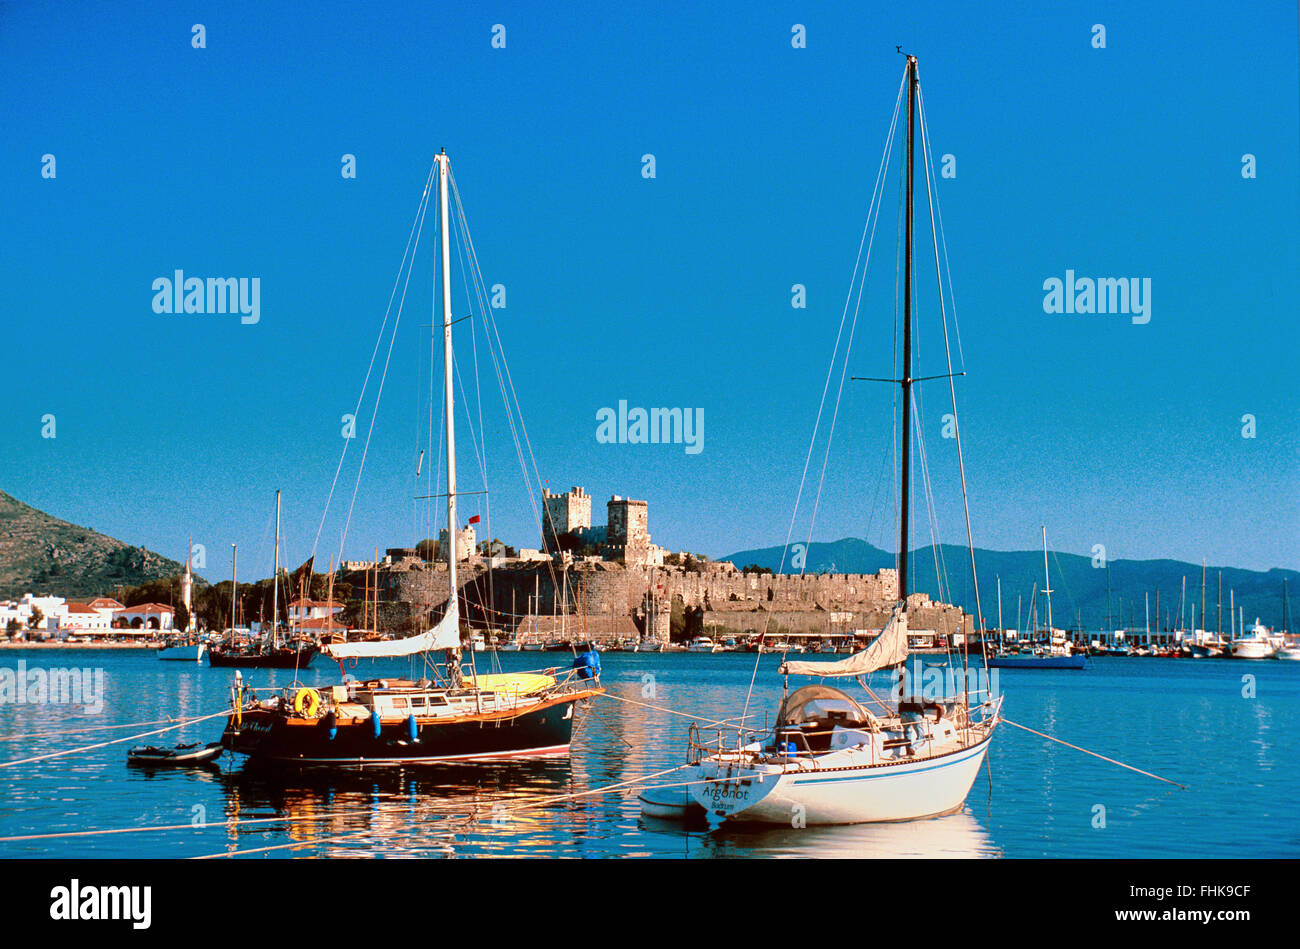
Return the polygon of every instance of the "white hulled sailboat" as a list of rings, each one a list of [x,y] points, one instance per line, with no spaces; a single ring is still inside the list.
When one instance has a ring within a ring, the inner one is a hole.
[[[716,741],[703,739],[694,725],[688,744],[689,795],[710,814],[727,820],[802,826],[912,820],[951,813],[961,808],[985,757],[999,718],[1001,699],[990,696],[973,706],[969,689],[956,699],[907,697],[890,705],[871,693],[864,678],[874,671],[899,668],[908,659],[908,538],[912,384],[912,303],[913,145],[919,94],[916,58],[908,55],[905,76],[907,136],[902,374],[890,381],[902,385],[901,487],[898,602],[881,633],[863,650],[835,662],[785,661],[780,667],[784,688],[774,727],[758,732],[718,729]],[[823,681],[789,691],[789,676],[844,682],[857,678],[872,698],[862,702]],[[930,161],[922,135],[928,185]]]

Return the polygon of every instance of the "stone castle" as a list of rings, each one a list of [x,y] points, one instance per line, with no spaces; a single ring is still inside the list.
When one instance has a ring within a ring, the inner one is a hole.
[[[516,558],[471,556],[459,571],[461,613],[470,623],[517,635],[521,642],[670,640],[700,635],[741,638],[760,634],[850,636],[854,630],[882,628],[898,596],[897,570],[885,569],[875,574],[777,575],[742,571],[730,562],[697,560],[687,555],[668,555],[649,540],[647,503],[614,495],[607,504],[607,525],[591,526],[591,497],[578,486],[562,495],[544,491],[542,552],[521,550]],[[427,563],[412,550],[395,548],[377,570],[380,593],[379,628],[399,635],[422,629],[445,609],[447,594],[446,563]],[[972,620],[960,608],[931,601],[925,593],[909,595],[909,627],[943,636],[972,631]],[[562,545],[566,535],[600,551],[599,555],[576,556]]]

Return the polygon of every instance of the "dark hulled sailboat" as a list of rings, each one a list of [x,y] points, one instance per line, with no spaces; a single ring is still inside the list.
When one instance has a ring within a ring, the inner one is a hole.
[[[436,156],[441,214],[441,270],[448,541],[446,548],[449,588],[446,610],[439,621],[422,634],[398,640],[325,644],[322,652],[337,660],[354,659],[403,657],[445,650],[444,664],[426,663],[435,679],[347,681],[325,688],[298,687],[262,697],[237,678],[233,690],[234,704],[221,740],[226,748],[261,760],[316,765],[392,764],[562,754],[568,752],[577,702],[604,692],[599,683],[600,662],[595,651],[579,655],[569,670],[479,675],[461,666],[460,610],[457,577],[457,492],[454,425],[453,368],[448,196],[449,160],[444,152]]]

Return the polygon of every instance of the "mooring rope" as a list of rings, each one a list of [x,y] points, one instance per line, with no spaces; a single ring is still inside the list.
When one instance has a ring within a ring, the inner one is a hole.
[[[108,730],[129,727],[140,727],[152,725],[173,723],[179,720],[169,717],[164,719],[145,722],[75,727],[70,727],[64,731],[77,732]],[[26,739],[56,737],[64,732],[42,732],[0,737],[0,742],[6,742]]]
[[[228,716],[233,713],[227,708],[219,712],[178,722],[163,728],[108,741],[21,759],[4,762],[0,762],[0,768],[35,762],[100,748],[115,744],[132,741],[142,738],[158,734],[188,725],[218,717]]]
[[[1076,750],[1143,775],[1171,784],[1185,790],[1187,786],[1180,783],[1140,769],[1054,737],[1026,726],[1021,725],[1006,718],[1001,719],[1005,723]]]
[[[603,692],[598,697],[608,698],[686,718],[709,725],[740,728],[740,725],[732,725],[732,721],[741,722],[744,718],[717,721],[664,707],[641,702],[607,692]]]

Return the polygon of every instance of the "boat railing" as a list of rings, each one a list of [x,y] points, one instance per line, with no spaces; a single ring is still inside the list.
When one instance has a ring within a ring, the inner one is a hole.
[[[543,688],[530,691],[517,691],[506,688],[498,690],[483,689],[493,695],[492,707],[497,710],[508,710],[535,704],[540,697],[583,691],[600,687],[599,673],[589,677],[582,677],[583,669],[549,667],[522,673],[547,676],[555,680]],[[281,708],[292,708],[301,689],[308,689],[316,692],[323,700],[329,693],[329,686],[312,686],[296,681],[288,685],[253,687],[240,682],[231,686],[232,709],[246,710],[261,706],[267,699],[279,698]],[[447,689],[447,685],[430,683],[428,689]],[[321,713],[328,706],[328,702],[321,701]]]

